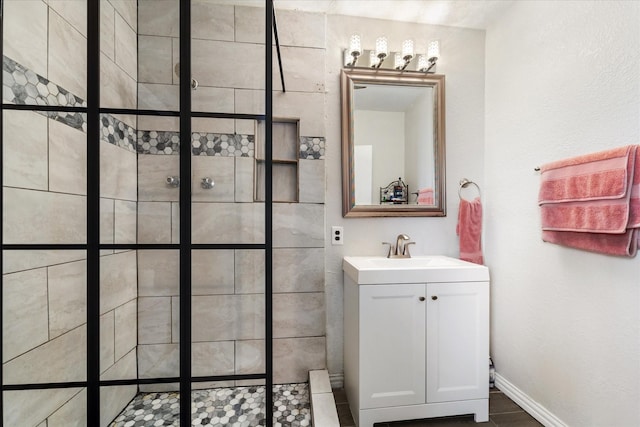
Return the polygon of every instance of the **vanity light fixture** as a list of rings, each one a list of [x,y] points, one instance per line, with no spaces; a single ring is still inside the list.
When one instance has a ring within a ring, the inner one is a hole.
[[[350,58],[345,54],[345,65],[349,67],[353,67],[356,65],[358,58],[362,52],[361,43],[361,39],[359,35],[355,34],[351,36],[349,50],[347,51]]]

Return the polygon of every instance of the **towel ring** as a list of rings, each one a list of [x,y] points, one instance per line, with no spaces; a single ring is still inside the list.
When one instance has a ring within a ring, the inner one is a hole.
[[[471,181],[466,178],[463,178],[459,183],[460,187],[459,185],[458,194],[460,199],[463,199],[461,192],[463,188],[465,188],[471,185],[475,186],[478,192],[478,197],[481,197],[481,191],[479,187],[475,182]]]

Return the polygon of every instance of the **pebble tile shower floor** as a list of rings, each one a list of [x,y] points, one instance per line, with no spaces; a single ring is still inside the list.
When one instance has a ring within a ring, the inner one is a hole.
[[[237,426],[242,427],[265,426],[264,402],[265,386],[249,386],[247,387],[222,388],[193,391],[191,407],[193,426]],[[180,397],[178,392],[159,392],[155,393],[139,393],[113,422],[110,427],[138,427],[179,426]],[[274,385],[274,426],[311,426],[310,405],[308,383]]]

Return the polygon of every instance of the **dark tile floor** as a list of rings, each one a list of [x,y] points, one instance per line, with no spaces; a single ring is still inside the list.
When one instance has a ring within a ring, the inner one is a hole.
[[[505,395],[499,389],[495,388],[490,390],[489,411],[489,421],[482,423],[475,423],[473,415],[467,416],[446,417],[421,420],[416,420],[374,424],[377,427],[446,427],[469,426],[508,427],[538,427],[542,425]],[[346,395],[343,389],[338,390],[334,390],[334,396],[336,403],[341,427],[350,427],[355,425],[349,409]]]

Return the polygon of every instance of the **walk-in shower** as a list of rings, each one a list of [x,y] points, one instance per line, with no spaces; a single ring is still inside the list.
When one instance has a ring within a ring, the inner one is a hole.
[[[320,86],[314,82],[296,82],[293,94],[285,93],[286,65],[282,65],[272,0],[245,2],[205,0],[3,0],[2,9],[3,104],[1,109],[2,179],[2,426],[22,426],[297,425],[309,425],[307,371],[325,368],[324,269],[324,138],[313,130],[300,108]],[[293,58],[299,51],[320,51],[320,46],[296,46],[293,41],[286,46]]]

